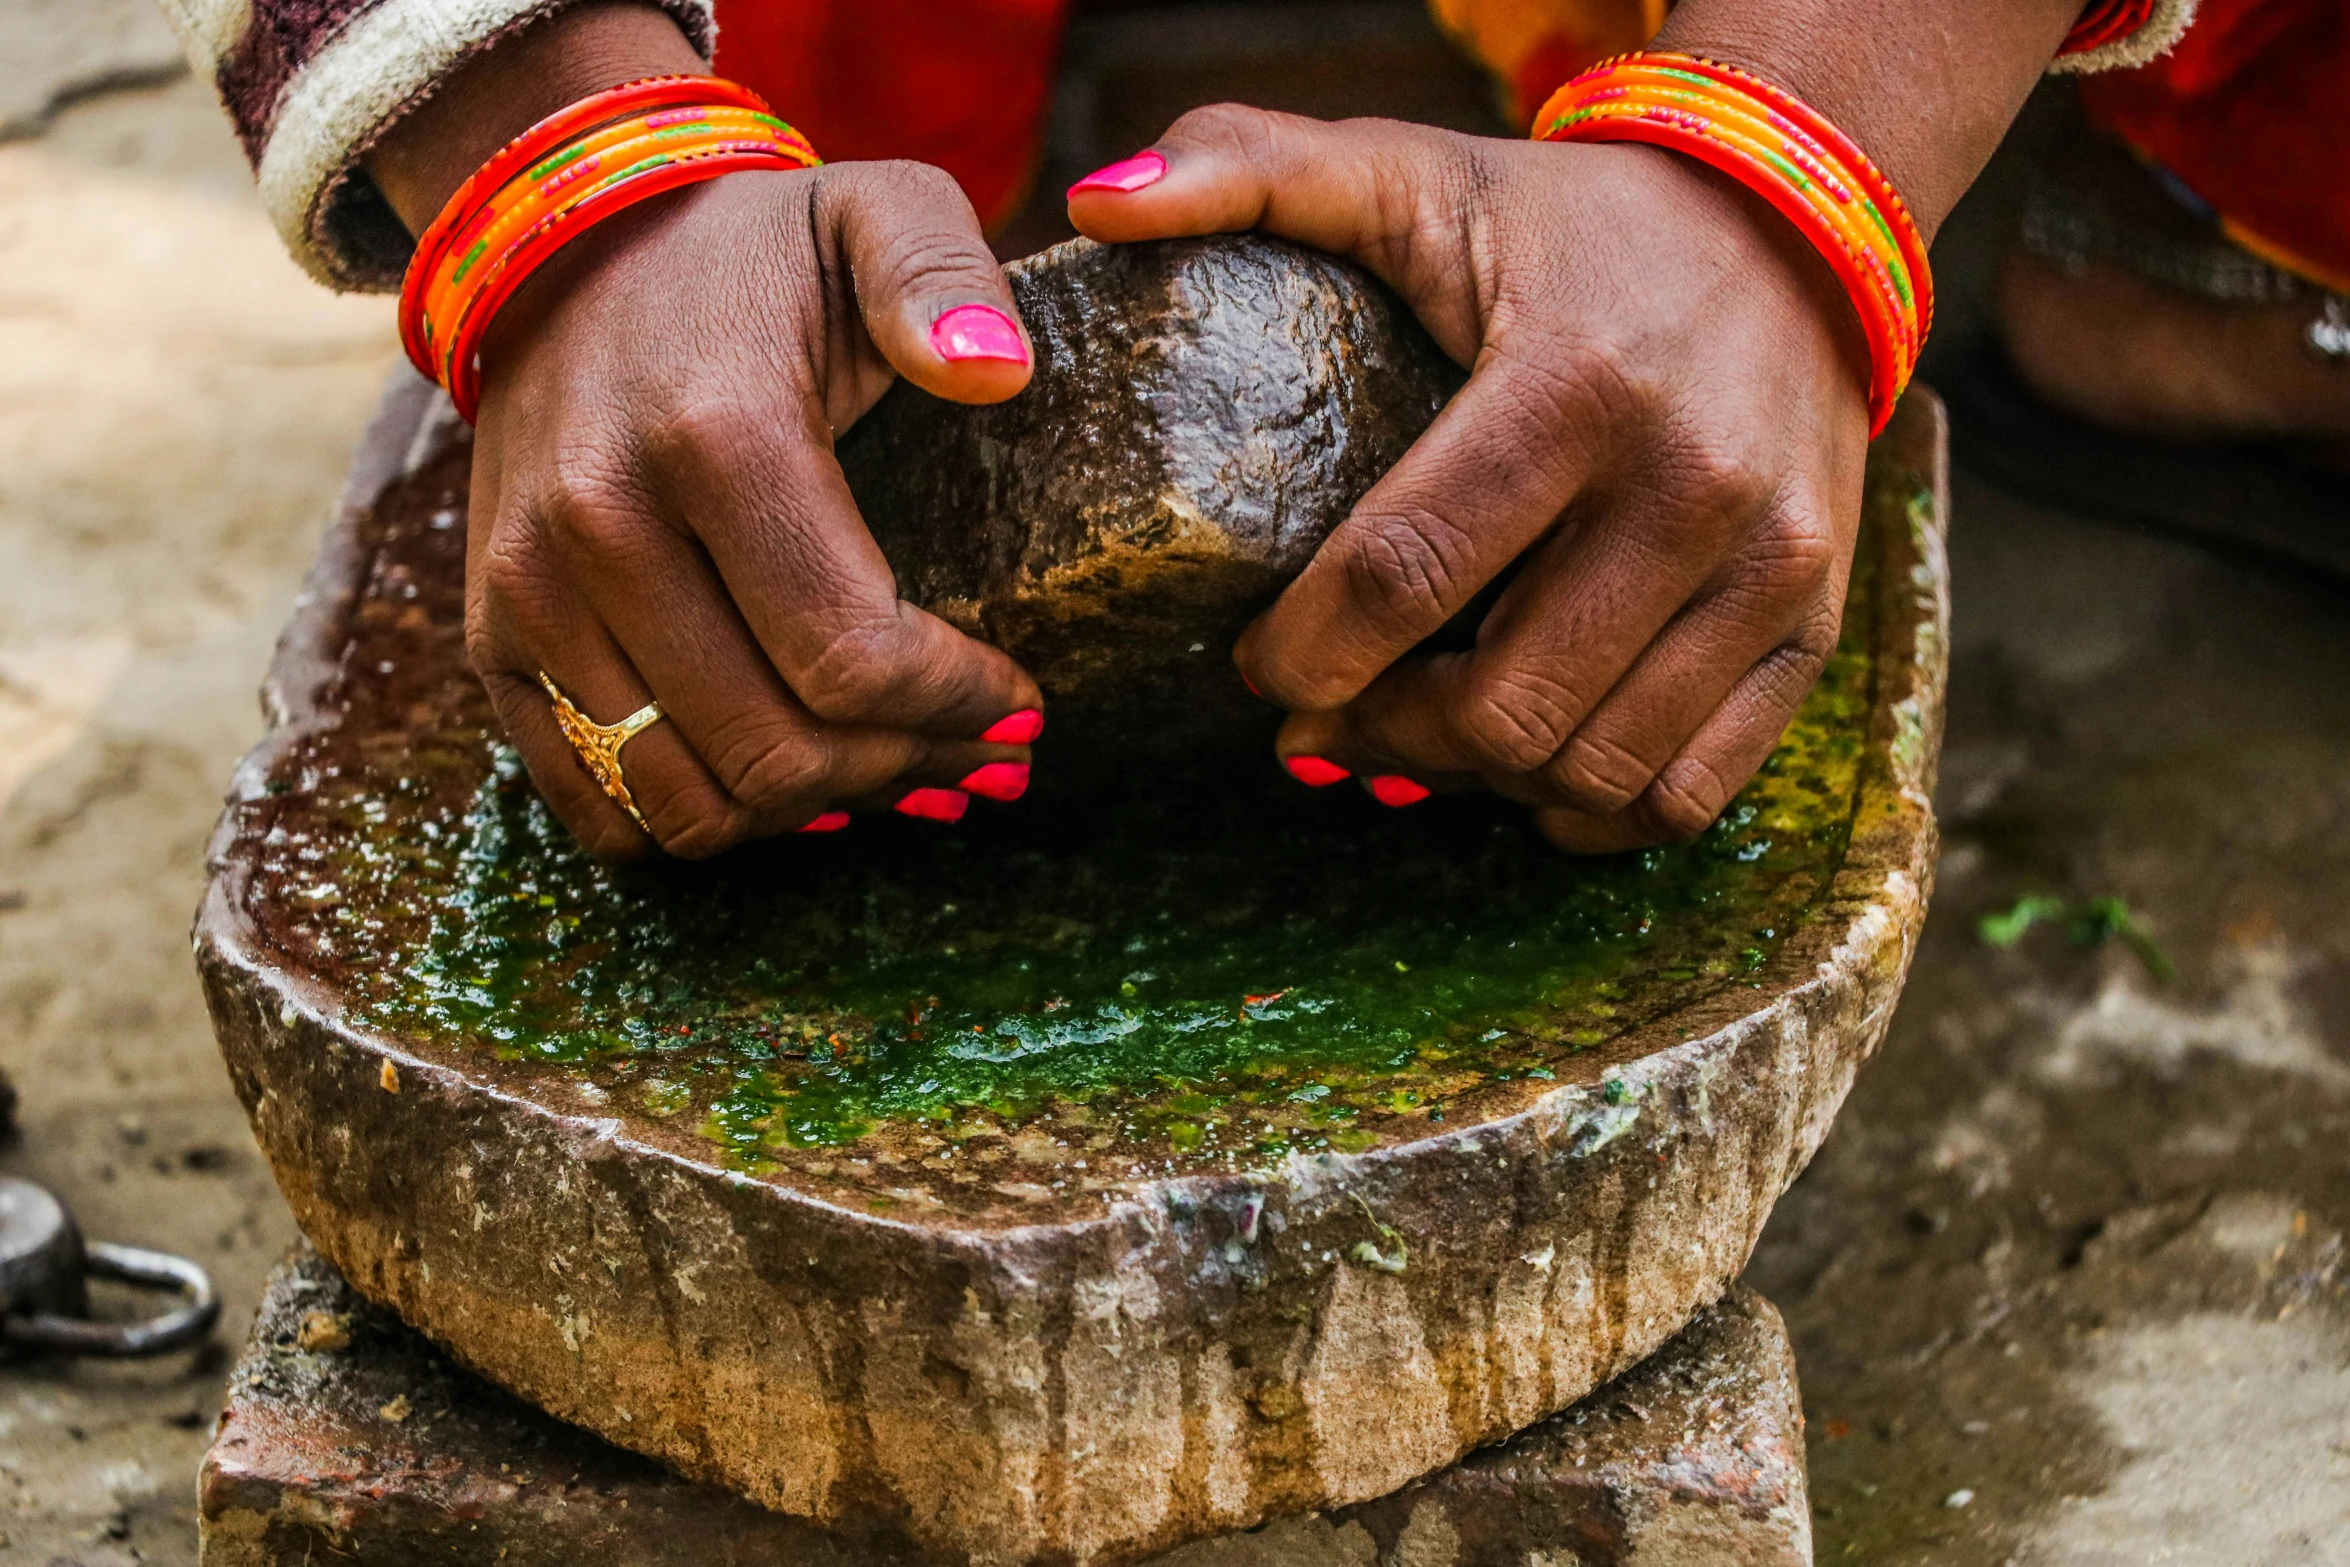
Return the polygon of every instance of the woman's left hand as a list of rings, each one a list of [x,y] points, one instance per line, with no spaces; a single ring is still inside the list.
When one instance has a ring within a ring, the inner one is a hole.
[[[1148,153],[1073,190],[1070,216],[1089,237],[1116,242],[1257,228],[1358,260],[1393,286],[1472,379],[1407,455],[1369,494],[1235,651],[1253,687],[1290,711],[1277,750],[1309,782],[1358,772],[1391,804],[1479,785],[1527,805],[1554,844],[1599,853],[1697,835],[1763,762],[1836,643],[1857,521],[1867,438],[1866,357],[1854,311],[1825,265],[1786,221],[1737,184],[1690,160],[1647,147],[1516,143],[1385,121],[1323,122],[1225,105],[1187,115]],[[1464,653],[1412,651],[1514,563],[1522,563]]]

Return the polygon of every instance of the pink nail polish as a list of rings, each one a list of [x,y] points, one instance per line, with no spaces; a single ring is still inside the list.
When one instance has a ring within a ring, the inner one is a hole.
[[[836,810],[822,813],[795,831],[805,834],[817,834],[837,832],[850,825],[851,817],[849,812]]]
[[[994,801],[1007,802],[1019,799],[1028,787],[1031,769],[1028,763],[994,762],[982,765],[960,781],[959,789]]]
[[[1410,806],[1430,797],[1432,791],[1412,779],[1399,775],[1381,775],[1368,780],[1369,791],[1381,804],[1394,808]]]
[[[931,329],[931,345],[942,358],[951,362],[989,360],[1028,364],[1030,352],[1015,323],[999,309],[983,304],[969,304],[953,308],[940,316]]]
[[[1154,151],[1146,151],[1095,171],[1071,186],[1066,194],[1070,196],[1085,192],[1130,193],[1157,183],[1166,174],[1167,164],[1163,156]]]
[[[1340,782],[1351,776],[1350,770],[1321,757],[1312,755],[1295,755],[1282,758],[1282,764],[1289,773],[1300,782],[1310,787],[1321,788]]]
[[[1024,709],[1008,715],[985,730],[979,738],[986,743],[1017,745],[1031,744],[1040,736],[1044,728],[1044,716],[1038,709]]]
[[[919,788],[910,792],[893,807],[899,813],[920,819],[949,823],[960,821],[969,807],[969,796],[958,790],[935,788]]]

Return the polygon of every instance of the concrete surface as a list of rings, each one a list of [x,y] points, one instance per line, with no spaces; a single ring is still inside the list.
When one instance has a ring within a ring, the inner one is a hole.
[[[1945,846],[1937,905],[1884,1057],[1862,1078],[1824,1152],[1781,1205],[1748,1277],[1787,1311],[1807,1392],[1821,1561],[2310,1564],[2350,1560],[2350,1360],[2340,1273],[2350,1202],[2350,921],[2350,691],[2350,618],[2340,586],[2262,575],[2179,548],[2026,511],[1962,482],[1954,502],[1955,652],[1942,794]],[[2178,972],[2168,983],[2123,943],[2081,949],[2053,929],[1993,951],[1971,927],[2025,893],[2124,898]]]
[[[1750,1276],[1787,1311],[1807,1396],[1819,1560],[2018,1567],[2298,1567],[2350,1558],[2350,1319],[2341,1299],[2341,1238],[2350,1206],[2350,718],[2350,594],[2011,504],[1962,478],[1954,511],[1959,640],[1943,797],[1949,854],[1908,999],[1814,1169],[1782,1205]],[[221,780],[258,729],[250,693],[393,346],[381,304],[323,299],[280,259],[202,90],[185,84],[91,99],[60,113],[45,139],[0,146],[0,892],[0,1059],[23,1088],[25,1136],[0,1165],[54,1184],[98,1235],[178,1247],[218,1269],[239,1339],[266,1269],[292,1237],[217,1065],[184,945]],[[127,1368],[0,1367],[0,1561],[192,1563],[195,1476],[226,1356]],[[2120,945],[2078,950],[2051,929],[1998,952],[1977,941],[1973,919],[2029,891],[2126,898],[2178,969],[2165,984]],[[1941,247],[1945,337],[1978,312],[1997,187]],[[13,41],[25,0],[8,0],[0,33]]]
[[[704,1567],[715,1562],[847,1567],[906,1559],[898,1540],[858,1543],[686,1480],[549,1417],[467,1374],[391,1313],[368,1303],[307,1246],[273,1274],[254,1333],[230,1379],[230,1402],[203,1478],[203,1567],[302,1567],[321,1556],[356,1567],[405,1567],[421,1561],[559,1567],[584,1559],[634,1567]],[[1520,1567],[1534,1557],[1570,1555],[1587,1567],[1805,1567],[1811,1560],[1800,1412],[1792,1354],[1775,1309],[1743,1289],[1710,1307],[1655,1355],[1560,1415],[1386,1499],[1199,1540],[1154,1558],[1149,1567],[1366,1567],[1401,1556],[1417,1567]]]
[[[397,351],[383,305],[322,295],[282,256],[209,93],[185,78],[171,86],[91,98],[61,113],[43,139],[0,143],[0,1060],[23,1092],[23,1139],[0,1162],[63,1193],[91,1235],[187,1253],[213,1269],[229,1303],[224,1343],[233,1344],[292,1230],[223,1077],[193,977],[186,928],[202,884],[201,854],[228,770],[259,729],[253,690],[362,421]],[[218,1351],[135,1366],[0,1365],[0,1562],[192,1562],[194,1483],[228,1356]],[[0,36],[14,49],[24,18],[0,6]]]
[[[160,84],[184,73],[187,68],[179,45],[155,0],[7,0],[0,4],[0,141],[41,132],[60,108],[79,99],[114,88]]]

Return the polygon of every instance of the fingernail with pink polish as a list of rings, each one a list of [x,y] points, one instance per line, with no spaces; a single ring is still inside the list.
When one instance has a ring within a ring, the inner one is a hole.
[[[1016,324],[1002,311],[984,304],[968,304],[951,309],[939,317],[931,329],[931,342],[938,355],[951,362],[990,360],[1026,364],[1030,360],[1029,350]]]
[[[1371,793],[1381,804],[1395,808],[1410,806],[1430,797],[1432,791],[1412,779],[1399,775],[1383,775],[1368,779],[1368,786]]]
[[[961,820],[969,807],[969,796],[958,790],[926,787],[915,789],[899,800],[894,808],[899,813],[920,819],[950,823]]]
[[[1040,736],[1044,728],[1044,716],[1038,709],[1024,709],[1006,716],[984,731],[978,739],[987,743],[1015,745],[1030,745]]]
[[[997,802],[1008,802],[1018,799],[1027,790],[1031,770],[1028,763],[994,762],[982,765],[959,782],[959,789]]]
[[[1104,167],[1086,176],[1068,189],[1067,196],[1086,192],[1131,193],[1155,184],[1165,175],[1167,168],[1165,157],[1154,151],[1147,151]]]
[[[1335,784],[1351,776],[1350,770],[1321,757],[1313,755],[1294,755],[1282,758],[1282,764],[1289,773],[1300,782],[1314,788],[1320,788]]]
[[[851,817],[849,812],[836,810],[822,813],[795,831],[805,834],[817,834],[837,832],[850,825]]]

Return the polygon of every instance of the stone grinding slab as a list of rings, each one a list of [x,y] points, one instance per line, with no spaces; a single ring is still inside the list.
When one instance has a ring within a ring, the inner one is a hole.
[[[1459,799],[1388,813],[1344,791],[1305,792],[1260,764],[1207,793],[978,811],[955,831],[864,817],[833,841],[767,844],[707,868],[607,874],[577,855],[496,741],[460,648],[466,440],[413,395],[388,410],[281,648],[266,698],[275,728],[237,775],[195,941],[219,1038],[260,1142],[303,1228],[356,1286],[531,1403],[768,1507],[927,1561],[1121,1563],[1259,1522],[1377,1499],[1551,1415],[1649,1355],[1735,1278],[1778,1195],[1811,1156],[1896,1002],[1930,887],[1946,612],[1942,419],[1921,389],[1874,448],[1845,641],[1774,762],[1697,845],[1596,863],[1552,855],[1506,808]],[[1182,447],[1237,432],[1154,421],[1133,439]],[[1003,463],[1048,463],[1064,423]]]
[[[566,1567],[583,1560],[639,1567],[868,1566],[892,1557],[676,1475],[527,1406],[468,1374],[305,1248],[272,1275],[199,1484],[203,1567],[298,1567],[329,1561],[353,1567]],[[1801,1410],[1792,1355],[1777,1313],[1760,1295],[1736,1288],[1643,1362],[1552,1419],[1383,1499],[1194,1542],[1153,1559],[1150,1567],[1521,1567],[1533,1560],[1596,1567],[1807,1567],[1811,1559]]]

